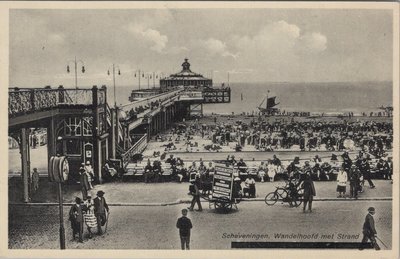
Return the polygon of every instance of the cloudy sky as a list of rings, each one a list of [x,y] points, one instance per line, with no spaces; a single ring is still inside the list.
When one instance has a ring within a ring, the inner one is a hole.
[[[282,9],[155,9],[139,10],[10,10],[10,86],[26,87],[31,86],[58,85],[74,86],[74,77],[66,72],[66,64],[76,56],[85,63],[86,73],[79,75],[79,85],[85,86],[110,84],[111,77],[107,76],[107,71],[113,63],[118,64],[122,74],[117,79],[119,84],[124,85],[138,84],[133,72],[138,69],[148,72],[168,73],[178,72],[185,57],[189,58],[192,70],[213,77],[215,82],[225,81],[229,70],[231,82],[322,82],[353,81],[387,81],[392,79],[392,13],[388,10],[354,10]]]

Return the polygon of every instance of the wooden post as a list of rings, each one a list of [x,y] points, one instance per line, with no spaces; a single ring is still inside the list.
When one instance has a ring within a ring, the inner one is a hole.
[[[63,215],[63,199],[62,186],[62,182],[58,183],[58,189],[59,207],[59,213],[60,227],[59,231],[60,237],[60,249],[63,250],[66,248],[65,245],[65,233]]]

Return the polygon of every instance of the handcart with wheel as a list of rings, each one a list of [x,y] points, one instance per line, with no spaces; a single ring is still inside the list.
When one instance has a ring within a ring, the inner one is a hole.
[[[208,196],[202,196],[202,198],[208,201],[210,209],[214,209],[219,212],[225,213],[229,213],[233,209],[238,209],[237,205],[240,201],[240,194],[234,190],[234,181],[233,183],[234,175],[234,168],[230,167],[222,166],[215,166],[215,172],[213,181],[212,194]]]

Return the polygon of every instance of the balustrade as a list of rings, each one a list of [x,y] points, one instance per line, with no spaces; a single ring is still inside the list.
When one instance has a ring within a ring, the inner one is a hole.
[[[57,89],[50,89],[46,88],[42,89],[17,89],[19,88],[9,89],[8,111],[10,117],[28,113],[66,106],[83,105],[88,106],[93,105],[93,93],[92,89],[64,89],[62,86]],[[105,104],[106,96],[106,89],[98,89],[98,105]]]

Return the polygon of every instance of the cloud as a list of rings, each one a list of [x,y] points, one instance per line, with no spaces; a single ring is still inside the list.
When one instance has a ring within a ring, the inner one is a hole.
[[[187,47],[183,46],[177,47],[179,46],[172,46],[170,47],[164,51],[164,54],[170,54],[175,55],[180,54],[186,52],[190,51],[189,50]]]
[[[151,45],[150,49],[151,49],[159,53],[160,53],[164,50],[166,46],[168,41],[168,37],[166,35],[162,35],[158,30],[150,28],[146,28],[144,25],[140,24],[130,24],[127,29],[133,34],[135,35],[146,43]]]
[[[210,38],[206,40],[202,40],[200,43],[203,48],[211,55],[218,55],[224,57],[231,57],[235,58],[238,56],[237,55],[232,53],[227,50],[227,47],[225,43],[217,39],[211,38]]]
[[[302,52],[313,53],[318,53],[324,51],[327,47],[327,37],[317,32],[313,32],[311,33],[307,33],[300,37],[299,41],[297,43],[297,47],[298,51]]]
[[[279,21],[264,25],[255,35],[251,36],[246,35],[244,36],[234,36],[232,40],[241,54],[241,56],[250,54],[251,57],[259,55],[267,56],[271,58],[285,58],[292,55],[300,55],[308,53],[320,53],[327,49],[327,37],[321,33],[315,32],[308,32],[302,33],[300,27],[282,20]]]
[[[48,36],[48,42],[51,44],[63,44],[65,41],[65,36],[63,34],[59,34],[53,33]]]

